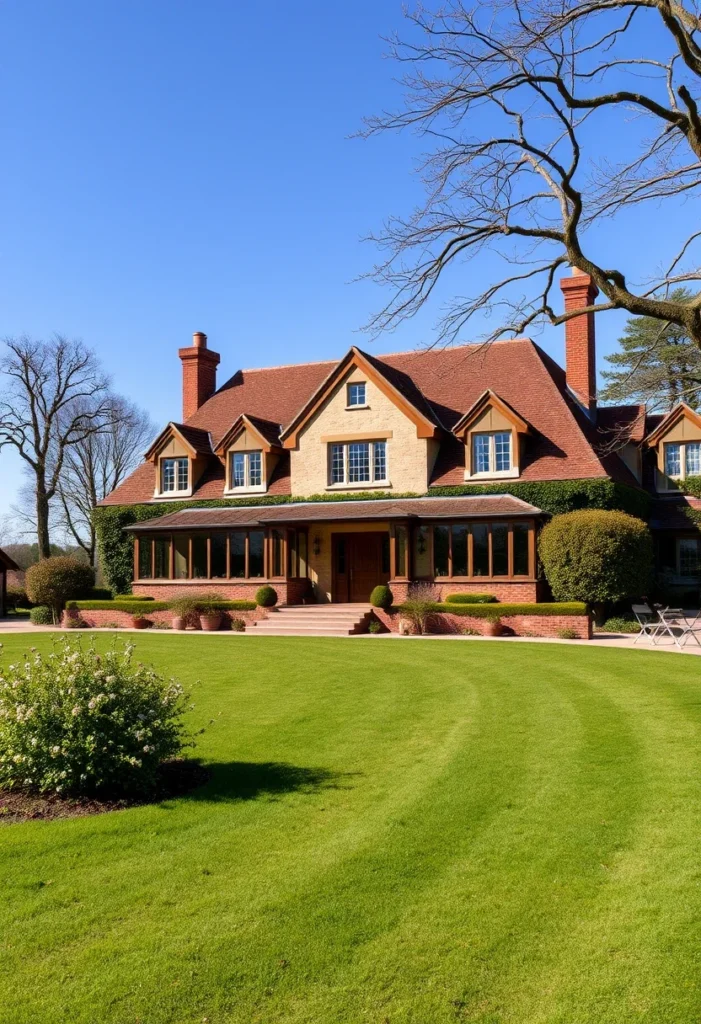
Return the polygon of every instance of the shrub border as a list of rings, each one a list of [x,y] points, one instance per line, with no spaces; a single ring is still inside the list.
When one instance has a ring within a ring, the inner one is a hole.
[[[109,600],[79,600],[67,602],[67,610],[90,611],[106,610],[137,615],[141,613],[147,614],[157,611],[166,611],[174,606],[176,598],[171,601],[165,601],[126,599]],[[253,601],[237,600],[211,602],[211,607],[224,611],[254,611],[258,605]]]
[[[432,603],[429,610],[433,613],[447,613],[459,616],[478,618],[505,618],[521,615],[562,617],[569,616],[585,616],[589,614],[587,605],[581,602],[523,603],[462,604],[450,604],[442,602]],[[398,605],[393,610],[400,613],[404,613],[404,605]]]

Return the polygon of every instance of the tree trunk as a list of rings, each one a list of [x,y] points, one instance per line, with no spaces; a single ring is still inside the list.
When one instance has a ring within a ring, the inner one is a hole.
[[[50,546],[49,523],[49,501],[41,485],[37,482],[36,497],[37,535],[39,554],[40,559],[49,558],[51,554]]]

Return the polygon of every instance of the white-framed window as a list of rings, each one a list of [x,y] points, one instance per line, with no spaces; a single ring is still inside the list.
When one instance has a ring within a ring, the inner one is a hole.
[[[366,399],[366,382],[355,382],[347,384],[347,405],[349,408],[362,406],[363,407],[367,404]]]
[[[230,490],[243,489],[263,488],[263,463],[261,451],[252,451],[248,452],[230,452]]]
[[[497,475],[511,472],[513,467],[512,454],[512,436],[510,431],[489,433],[477,433],[472,436],[472,474]]]
[[[169,458],[161,459],[160,467],[161,475],[161,493],[178,493],[187,492],[189,488],[189,459],[186,457]]]
[[[688,477],[701,475],[701,442],[672,442],[664,444],[664,472],[666,477],[678,480],[683,480]]]
[[[387,442],[385,440],[371,442],[352,442],[334,443],[329,445],[329,485],[346,485],[388,483]]]

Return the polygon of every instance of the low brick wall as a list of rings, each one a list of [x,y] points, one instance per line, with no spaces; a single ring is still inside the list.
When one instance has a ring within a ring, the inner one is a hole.
[[[504,635],[529,636],[557,638],[562,630],[573,631],[577,639],[592,639],[591,618],[586,615],[563,616],[559,615],[531,615],[525,614],[503,617]],[[489,623],[485,618],[463,615],[454,615],[442,612],[433,614],[430,630],[434,634],[462,634],[467,628],[481,635],[487,635]],[[390,631],[399,633],[399,622],[402,617],[400,613],[392,611],[388,612],[374,608],[374,613],[380,622]]]
[[[76,613],[89,628],[104,628],[114,626],[121,628],[131,628],[133,617],[131,613],[115,609],[80,610]],[[260,607],[249,611],[229,610],[221,612],[224,618],[222,629],[229,629],[232,618],[239,618],[248,624],[267,617],[266,611]],[[175,615],[173,610],[168,609],[153,611],[144,615],[151,624],[165,624],[170,625]],[[61,625],[65,626],[68,613],[64,611]]]
[[[536,603],[543,600],[545,595],[545,586],[539,581],[510,582],[506,581],[502,582],[487,578],[483,581],[466,583],[436,581],[429,584],[436,595],[436,601],[444,601],[447,595],[455,593],[476,593],[493,595],[500,603]],[[393,595],[394,602],[399,605],[408,599],[408,591],[413,584],[395,581],[391,581],[389,585]]]
[[[254,601],[257,590],[268,584],[260,580],[253,580],[249,582],[185,580],[187,581],[148,582],[134,582],[131,597],[135,598],[144,597],[152,598],[156,601],[170,601],[193,594],[219,595],[226,600],[245,600]],[[278,605],[286,604],[288,600],[288,587],[292,588],[296,587],[296,582],[276,581],[270,584],[278,595]]]

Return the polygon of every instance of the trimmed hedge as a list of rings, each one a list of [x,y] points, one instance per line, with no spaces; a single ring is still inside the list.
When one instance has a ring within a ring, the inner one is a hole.
[[[548,582],[556,601],[585,600],[591,603],[615,602],[647,594],[651,585],[653,569],[653,547],[649,529],[642,520],[619,511],[590,509],[573,512],[553,518],[540,533],[539,552]]]
[[[444,603],[453,604],[480,604],[497,603],[497,599],[494,595],[473,593],[455,593],[446,595]]]
[[[396,494],[367,492],[349,495],[334,494],[305,497],[277,495],[231,499],[197,499],[133,505],[100,506],[93,510],[93,521],[96,530],[101,560],[107,581],[117,594],[128,594],[131,589],[133,570],[133,535],[124,532],[125,527],[192,507],[203,508],[282,505],[294,502],[330,502],[437,496],[458,496],[507,492],[538,507],[548,514],[553,515],[584,508],[619,509],[644,519],[649,515],[650,496],[644,491],[606,479],[539,482],[508,480],[498,484],[468,484],[451,487],[433,487],[422,494],[411,492]]]
[[[82,600],[69,602],[67,608],[82,611],[91,611],[104,610],[119,611],[134,615],[147,615],[156,611],[163,611],[171,609],[175,601],[156,601],[152,599],[139,600],[126,598],[127,599],[101,600]],[[212,606],[218,610],[227,611],[246,611],[255,610],[256,606],[255,602],[243,600],[224,600],[212,602]]]
[[[432,605],[430,610],[435,613],[448,613],[460,616],[468,616],[478,618],[493,618],[497,615],[502,618],[518,615],[545,616],[561,616],[588,615],[587,605],[582,602],[520,603],[509,604],[505,603],[493,604],[450,604],[443,602]],[[401,613],[405,606],[401,605],[396,609]]]

